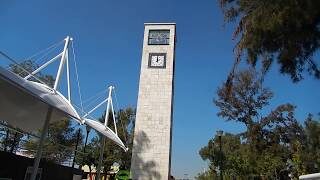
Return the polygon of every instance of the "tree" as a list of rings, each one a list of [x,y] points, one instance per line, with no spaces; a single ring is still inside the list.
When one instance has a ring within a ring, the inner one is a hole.
[[[97,166],[98,162],[99,152],[98,144],[99,142],[97,138],[94,138],[91,143],[90,143],[86,146],[86,150],[84,154],[82,155],[77,157],[77,163],[78,161],[81,166],[87,165],[89,168],[89,174],[90,180],[92,180],[92,175],[91,177],[92,171],[92,166],[98,167]]]
[[[219,86],[217,93],[218,97],[214,101],[215,105],[219,108],[218,116],[222,117],[229,121],[234,121],[242,123],[246,126],[246,131],[241,134],[242,142],[246,144],[249,152],[246,156],[245,160],[249,162],[250,166],[249,170],[255,175],[269,177],[276,177],[285,168],[287,159],[291,159],[290,151],[287,147],[292,145],[292,142],[301,141],[303,133],[303,128],[297,121],[294,116],[295,106],[288,103],[280,105],[275,108],[269,113],[262,113],[265,107],[266,107],[273,96],[271,90],[262,86],[262,77],[258,75],[254,69],[241,71],[236,73],[235,77],[232,81],[233,85],[231,89],[225,82],[220,88]]]
[[[320,79],[320,70],[317,62],[313,59],[320,46],[320,0],[270,0],[266,1],[258,0],[218,0],[220,4],[226,22],[238,22],[234,31],[233,38],[238,40],[235,48],[236,54],[236,58],[235,65],[237,65],[243,55],[246,55],[247,63],[254,66],[256,65],[257,61],[261,61],[262,67],[264,72],[268,70],[271,64],[276,60],[280,67],[280,72],[289,75],[295,83],[303,78],[302,72],[306,70],[316,78]]]
[[[10,136],[9,132],[10,133],[8,128],[6,127],[0,127],[1,137],[1,149],[2,147],[3,151],[7,151],[9,143],[8,140],[9,142],[9,134]],[[1,121],[1,123],[6,124],[5,122]]]
[[[214,100],[215,105],[219,108],[218,116],[222,117],[228,121],[233,121],[244,124],[247,129],[243,132],[235,135],[227,133],[222,137],[222,153],[220,153],[217,135],[208,141],[208,145],[202,148],[199,153],[203,160],[209,160],[210,173],[215,174],[220,168],[220,162],[223,161],[222,165],[225,178],[230,179],[236,177],[240,179],[249,179],[253,178],[260,179],[278,179],[288,178],[289,173],[293,174],[296,178],[300,175],[310,173],[314,173],[319,171],[320,153],[320,140],[319,136],[320,130],[320,123],[313,116],[309,115],[304,126],[300,125],[294,116],[295,106],[289,103],[283,104],[271,109],[269,113],[265,110],[273,96],[273,94],[271,90],[263,86],[262,75],[257,73],[253,68],[237,72],[231,82],[233,86],[229,86],[225,82],[217,91],[217,96]],[[199,177],[205,177],[203,173]]]
[[[268,114],[264,116],[261,111],[266,107],[273,96],[271,90],[262,86],[261,77],[252,69],[251,69],[238,72],[233,80],[233,86],[231,90],[225,83],[218,89],[217,93],[218,97],[214,101],[215,105],[219,108],[218,116],[222,117],[229,121],[234,121],[242,123],[246,126],[248,131],[243,134],[252,145],[254,149],[262,150],[267,145],[260,141],[263,138],[267,138],[269,142],[276,141],[282,141],[287,142],[291,140],[292,135],[299,134],[301,131],[300,127],[297,121],[294,117],[294,112],[295,106],[288,103],[280,105],[273,110]],[[285,130],[293,130],[289,132]],[[279,132],[276,134],[271,132]]]
[[[219,145],[219,137],[215,136],[214,138],[209,140],[208,145],[200,149],[199,154],[203,160],[208,160],[210,164],[209,165],[209,170],[201,176],[197,179],[201,179],[200,177],[213,176],[217,176],[217,171],[223,169],[224,174],[223,177],[228,178],[239,177],[237,178],[247,179],[253,172],[252,168],[249,163],[248,158],[250,154],[248,150],[249,149],[247,144],[241,142],[241,135],[235,135],[227,133],[221,137],[222,141],[222,152],[220,152]]]
[[[74,152],[74,148],[77,140],[78,138],[78,133],[75,129],[75,128],[71,126],[71,121],[69,120],[61,120],[50,124],[49,126],[47,138],[45,139],[44,146],[44,156],[48,160],[58,163],[62,163],[68,160],[71,160]],[[34,154],[34,150],[38,149],[37,148],[38,143],[37,139],[31,138],[30,137],[26,143],[24,143],[24,148],[28,151],[25,153],[30,154]],[[81,135],[80,137],[80,141],[78,142],[81,142],[83,137]]]
[[[120,168],[124,170],[126,170],[130,169],[131,163],[132,150],[133,140],[133,134],[135,119],[135,109],[129,107],[124,109],[120,109],[115,115],[116,120],[117,124],[117,129],[118,135],[120,138],[129,149],[126,153],[117,145],[111,141],[107,139],[106,140],[105,148],[104,153],[104,160],[103,164],[105,172],[107,172],[113,164],[115,162],[119,163],[121,167]],[[108,126],[112,129],[114,129],[112,114],[110,114],[109,117]],[[104,119],[104,117],[103,117],[99,119]]]
[[[27,60],[22,62],[18,65],[14,64],[10,64],[9,66],[11,71],[24,78],[25,77],[30,74],[27,73],[30,73],[34,71],[39,68],[39,65],[30,60]],[[35,76],[43,82],[47,84],[49,87],[53,87],[54,83],[55,80],[53,76],[49,75],[46,75],[40,72],[33,76]],[[37,81],[35,78],[29,78],[32,80]]]
[[[127,152],[124,152],[123,149],[110,140],[106,138],[105,145],[103,155],[104,159],[103,160],[103,165],[105,173],[109,170],[111,166],[115,162],[120,163],[121,169],[126,170],[130,169],[131,163],[132,148],[133,142],[133,133],[135,121],[135,110],[129,107],[128,108],[122,109],[115,113],[116,120],[117,124],[117,131],[120,138],[129,149]],[[91,142],[86,148],[86,152],[83,159],[82,157],[78,160],[81,165],[88,165],[90,164],[96,167],[98,166],[102,135],[98,133],[98,136],[94,138]],[[113,120],[112,113],[110,113],[108,123],[108,127],[114,130]],[[102,115],[99,119],[100,123],[104,121],[105,115]]]
[[[118,124],[119,124],[118,128],[118,132],[119,136],[124,142],[125,145],[129,148],[127,152],[124,152],[121,148],[119,156],[121,157],[121,161],[120,163],[123,169],[127,170],[130,169],[131,165],[132,149],[133,143],[133,139],[135,123],[135,109],[129,107],[122,110],[118,111],[116,115]]]
[[[218,179],[217,175],[213,172],[209,170],[201,173],[197,173],[199,174],[194,178],[197,180],[209,180]]]
[[[3,150],[11,153],[15,153],[19,148],[20,142],[22,138],[24,135],[21,133],[22,131],[18,129],[15,131],[9,130],[14,128],[10,126],[10,125],[5,122],[1,122],[1,124],[5,124],[5,126],[1,127],[0,126],[0,131],[2,135],[1,142]]]
[[[304,123],[305,124],[304,131],[304,138],[300,141],[295,142],[294,146],[293,161],[293,172],[296,174],[300,174],[315,173],[320,171],[320,136],[319,138],[320,130],[320,121],[315,119],[310,113]]]

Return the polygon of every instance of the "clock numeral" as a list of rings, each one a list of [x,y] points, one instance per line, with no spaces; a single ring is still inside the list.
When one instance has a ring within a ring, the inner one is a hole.
[[[152,56],[152,61],[156,61],[157,60],[157,56]]]
[[[158,56],[158,60],[160,61],[164,61],[164,56]]]

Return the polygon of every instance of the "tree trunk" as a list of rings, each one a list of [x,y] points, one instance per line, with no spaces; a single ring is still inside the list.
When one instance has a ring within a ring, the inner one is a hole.
[[[18,135],[17,131],[14,135],[12,145],[11,143],[10,153],[13,153],[16,145],[16,140]]]
[[[90,165],[89,168],[89,180],[92,180],[91,171],[92,173],[91,167]]]
[[[9,132],[10,134],[9,129],[7,129],[6,134],[5,140],[4,143],[4,150],[6,153],[8,149],[6,148],[8,148],[8,144],[9,134]]]

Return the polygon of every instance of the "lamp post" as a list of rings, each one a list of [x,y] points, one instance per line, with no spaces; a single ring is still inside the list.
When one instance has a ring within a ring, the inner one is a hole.
[[[217,133],[217,135],[219,139],[219,145],[220,159],[219,157],[220,162],[219,166],[220,172],[220,179],[223,180],[223,169],[222,154],[222,138],[223,132],[222,130],[218,130]]]

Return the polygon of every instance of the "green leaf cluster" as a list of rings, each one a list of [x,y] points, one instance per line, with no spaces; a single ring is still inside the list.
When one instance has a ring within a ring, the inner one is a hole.
[[[120,170],[126,170],[130,169],[131,163],[132,148],[133,138],[133,133],[135,121],[135,109],[128,107],[129,108],[121,109],[115,113],[115,116],[117,124],[117,131],[120,138],[129,149],[126,153],[125,151],[109,139],[105,139],[105,147],[103,153],[103,161],[102,166],[105,173],[109,171],[111,166],[116,162],[120,164]],[[94,137],[91,141],[86,147],[84,157],[79,157],[78,160],[79,164],[84,165],[92,166],[97,167],[99,162],[100,149],[102,148],[102,139],[103,141],[102,135],[98,133],[98,136]],[[112,115],[110,112],[108,123],[108,127],[114,130],[113,119]],[[105,115],[98,119],[102,122],[104,122]]]
[[[209,140],[208,145],[202,148],[199,153],[203,160],[209,161],[209,169],[219,175],[221,172],[226,179],[230,178],[249,179],[253,178],[258,179],[279,179],[288,178],[288,174],[292,174],[296,178],[300,175],[307,173],[314,173],[319,171],[320,149],[320,140],[319,136],[320,130],[320,122],[309,116],[305,122],[304,126],[299,123],[294,114],[296,107],[289,103],[281,104],[272,109],[269,104],[273,96],[273,94],[270,89],[263,87],[261,77],[254,69],[248,69],[236,73],[230,89],[226,83],[217,89],[217,96],[214,100],[215,105],[219,108],[218,116],[222,117],[228,121],[233,121],[241,124],[245,127],[245,131],[239,134],[234,134],[226,133],[221,138],[222,152],[220,152],[220,139],[216,136]]]
[[[50,124],[49,127],[47,136],[44,143],[43,157],[50,161],[58,163],[62,163],[67,161],[71,161],[73,158],[75,148],[78,138],[79,138],[80,145],[83,138],[80,132],[80,136],[78,137],[78,131],[72,125],[71,120],[61,120]],[[33,155],[35,154],[38,144],[39,139],[37,138],[30,137],[23,145],[27,151],[25,153]]]
[[[320,46],[320,0],[218,0],[220,4],[226,22],[236,22],[236,27],[234,31],[233,38],[238,41],[235,48],[236,56],[236,64],[244,54],[247,62],[255,67],[257,61],[261,61],[263,73],[267,71],[272,63],[275,61],[280,65],[280,72],[289,75],[295,83],[303,78],[302,73],[305,69],[316,78],[320,78],[320,70],[317,62],[313,59]]]

